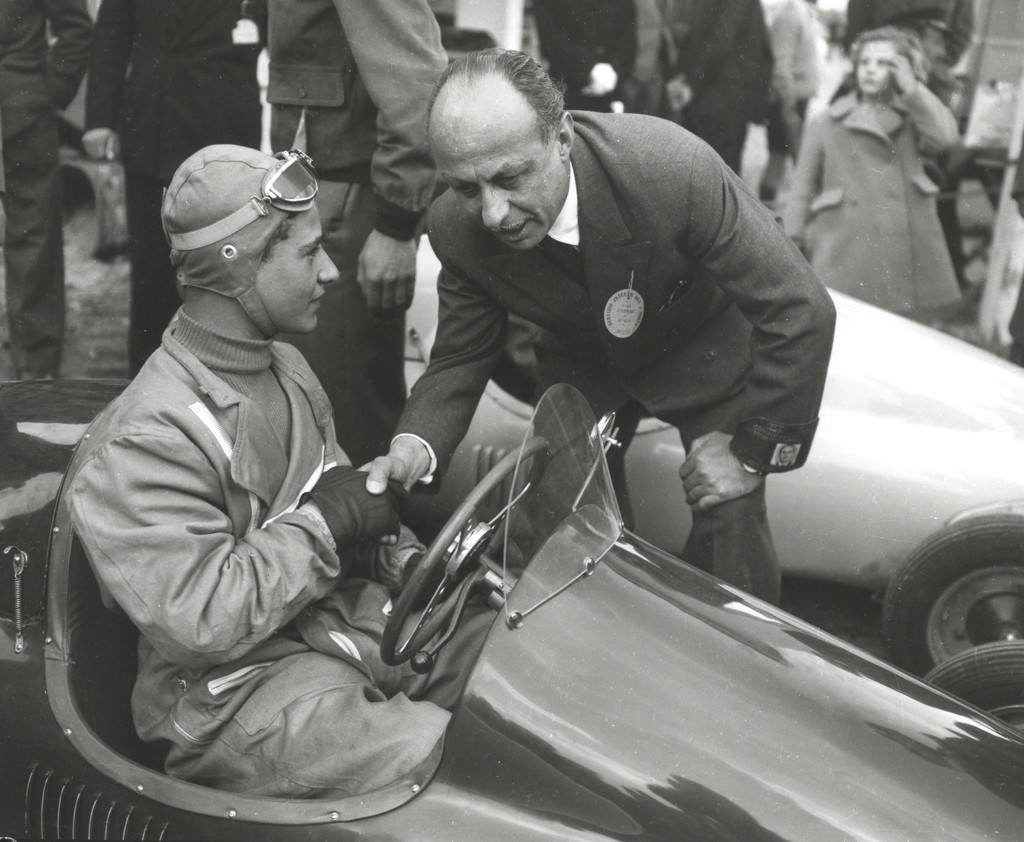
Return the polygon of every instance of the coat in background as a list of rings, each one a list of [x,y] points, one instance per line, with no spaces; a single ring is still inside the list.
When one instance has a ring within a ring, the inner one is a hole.
[[[104,0],[98,15],[87,89],[86,128],[109,127],[119,130],[125,169],[168,182],[181,162],[198,149],[213,143],[233,143],[253,147],[260,146],[261,109],[255,64],[262,45],[257,41],[242,44],[234,34],[240,18],[240,3],[229,0]]]
[[[860,105],[854,93],[841,98],[808,121],[785,212],[786,233],[804,242],[817,275],[828,286],[894,312],[905,313],[952,303],[960,294],[936,210],[938,187],[927,175],[923,165],[928,158],[948,148],[958,137],[953,114],[922,84],[911,94],[892,104],[902,121],[893,134],[886,133],[867,107]]]

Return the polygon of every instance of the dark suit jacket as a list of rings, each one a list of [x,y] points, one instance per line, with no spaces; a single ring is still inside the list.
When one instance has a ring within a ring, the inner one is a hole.
[[[816,424],[832,341],[835,311],[828,293],[774,219],[704,142],[670,122],[645,116],[575,112],[576,132],[571,158],[577,181],[585,286],[570,281],[539,249],[515,251],[505,247],[464,214],[453,191],[438,197],[427,216],[431,243],[444,268],[439,278],[439,325],[430,365],[413,389],[398,431],[418,434],[433,445],[442,470],[464,433],[501,349],[508,311],[539,325],[546,332],[537,353],[546,383],[562,379],[580,387],[599,411],[634,397],[652,413],[670,418],[693,437],[714,428],[737,433],[732,447],[747,463],[767,469],[799,466],[805,458]],[[630,278],[646,304],[640,328],[629,338],[615,338],[605,326],[605,308],[610,296],[628,286]],[[780,443],[801,444],[797,464],[772,463]]]
[[[253,147],[260,145],[261,109],[255,66],[261,45],[236,45],[231,36],[240,15],[240,0],[103,0],[96,22],[93,54],[89,69],[86,104],[86,128],[108,127],[120,130],[125,170],[168,181],[180,163],[199,148],[213,143],[233,143]]]
[[[568,102],[611,101],[615,96],[592,98],[582,95],[581,91],[589,82],[590,69],[600,61],[612,65],[619,77],[619,90],[633,70],[637,50],[636,11],[633,0],[544,0],[534,5],[534,14],[542,55],[548,63],[550,76],[566,81]]]
[[[0,4],[0,106],[3,112],[3,137],[10,137],[20,132],[43,112],[66,107],[74,97],[88,64],[92,24],[83,0],[3,0]]]
[[[690,23],[688,34],[678,48],[679,71],[685,74],[693,92],[693,99],[688,108],[689,112],[704,115],[721,114],[725,116],[740,115],[752,123],[764,119],[768,103],[773,66],[773,58],[761,0],[692,0],[689,11]]]

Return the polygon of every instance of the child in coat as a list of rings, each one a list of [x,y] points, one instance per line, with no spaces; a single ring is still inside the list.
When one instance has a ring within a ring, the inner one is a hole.
[[[857,87],[808,121],[784,214],[786,231],[806,253],[825,285],[889,310],[923,320],[933,319],[936,310],[957,301],[960,294],[936,209],[938,186],[925,174],[925,161],[955,145],[958,136],[954,115],[924,84],[928,69],[917,37],[892,26],[864,32],[851,48]]]

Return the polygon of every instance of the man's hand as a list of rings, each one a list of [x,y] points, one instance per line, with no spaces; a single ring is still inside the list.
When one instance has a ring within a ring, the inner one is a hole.
[[[94,160],[116,160],[120,154],[120,143],[118,134],[114,129],[104,127],[87,130],[82,137],[82,143],[87,155]]]
[[[730,449],[731,435],[718,431],[714,431],[694,440],[686,459],[679,470],[686,494],[687,501],[694,511],[707,511],[722,503],[745,495],[755,490],[763,481],[763,477],[747,471]]]
[[[416,240],[398,240],[374,230],[370,234],[361,252],[358,263],[357,280],[361,287],[370,310],[379,313],[398,309],[403,310],[411,306],[415,288]]]
[[[367,471],[366,490],[373,495],[382,494],[387,487],[389,481],[397,481],[408,491],[414,483],[427,474],[430,468],[431,460],[429,452],[420,440],[408,435],[399,435],[393,441],[387,455],[378,457],[360,469]]]
[[[668,108],[674,114],[679,115],[689,104],[693,98],[693,91],[684,74],[678,74],[665,82],[665,91]]]

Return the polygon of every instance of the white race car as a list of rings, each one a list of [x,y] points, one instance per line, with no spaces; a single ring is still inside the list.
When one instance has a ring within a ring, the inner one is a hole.
[[[883,625],[889,655],[897,664],[921,674],[953,655],[981,642],[1024,636],[1024,370],[959,339],[833,292],[838,315],[835,343],[816,436],[808,463],[801,470],[768,478],[769,517],[784,574],[886,591]],[[638,533],[661,548],[680,553],[690,527],[689,513],[677,469],[685,455],[675,429],[656,419],[644,419],[627,455],[627,477]],[[426,511],[439,517],[501,457],[520,443],[533,408],[492,380],[438,495],[420,502]],[[424,369],[436,327],[436,259],[426,244],[421,248],[416,297],[408,317],[407,374],[410,385]]]

